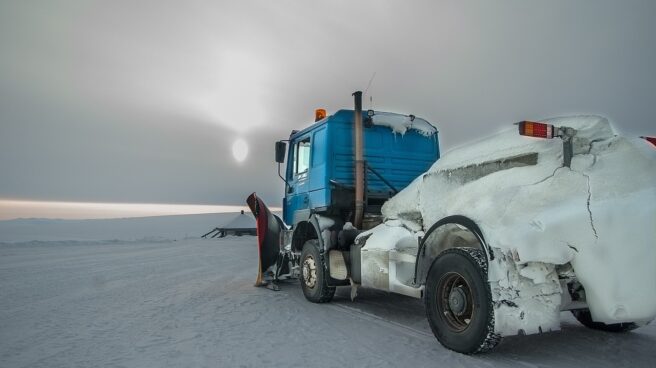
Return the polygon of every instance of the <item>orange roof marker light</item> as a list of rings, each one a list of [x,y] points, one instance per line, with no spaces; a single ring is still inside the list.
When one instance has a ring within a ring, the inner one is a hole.
[[[315,110],[315,122],[318,121],[319,121],[327,117],[327,113],[325,109],[321,109],[321,108]]]
[[[529,121],[522,121],[517,123],[520,135],[538,138],[551,139],[555,137],[561,138],[563,142],[563,165],[570,168],[571,161],[573,154],[572,137],[573,139],[577,132],[575,129],[568,127],[556,127],[551,124]]]

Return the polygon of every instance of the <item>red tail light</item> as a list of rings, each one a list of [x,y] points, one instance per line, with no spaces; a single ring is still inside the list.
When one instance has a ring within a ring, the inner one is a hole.
[[[554,129],[553,125],[549,124],[536,122],[526,121],[518,122],[519,132],[520,135],[534,137],[550,139],[554,137]]]
[[[639,137],[644,139],[656,147],[656,137],[652,137],[643,136]]]

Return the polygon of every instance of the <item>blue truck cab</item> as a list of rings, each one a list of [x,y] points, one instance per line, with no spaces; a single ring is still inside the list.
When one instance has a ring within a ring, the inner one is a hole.
[[[293,225],[308,219],[311,214],[336,216],[350,222],[354,205],[354,110],[339,110],[335,114],[326,117],[299,131],[293,131],[288,140],[285,179],[286,185],[283,203],[283,219],[286,224]],[[378,122],[378,116],[397,120],[414,121],[414,116],[369,111],[363,112],[363,131],[365,171],[365,214],[380,214],[381,205],[397,192],[403,189],[417,177],[428,169],[440,157],[437,128],[427,125],[435,131],[423,129],[412,129],[412,125],[400,135],[391,125]]]

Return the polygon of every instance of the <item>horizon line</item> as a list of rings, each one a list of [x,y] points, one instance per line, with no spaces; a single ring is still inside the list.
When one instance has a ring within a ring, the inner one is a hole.
[[[159,203],[141,203],[107,202],[59,201],[11,199],[0,199],[0,220],[25,219],[29,218],[52,219],[108,219],[157,216],[204,214],[217,213],[250,212],[248,206],[228,205],[175,204]],[[274,212],[280,212],[282,208],[274,207],[269,209]]]

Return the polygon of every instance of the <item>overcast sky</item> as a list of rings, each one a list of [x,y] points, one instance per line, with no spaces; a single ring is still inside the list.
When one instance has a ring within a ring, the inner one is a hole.
[[[14,1],[0,1],[0,198],[69,201],[175,203],[242,205],[249,192],[257,191],[272,205],[279,205],[283,189],[273,161],[273,142],[312,122],[314,108],[322,107],[331,112],[352,106],[351,92],[365,89],[373,73],[377,74],[369,91],[375,109],[416,114],[438,125],[442,148],[452,147],[520,120],[580,113],[605,114],[627,135],[656,134],[656,1],[332,1],[319,4],[309,1]],[[241,137],[250,147],[247,159],[240,164],[232,158],[231,144]]]

